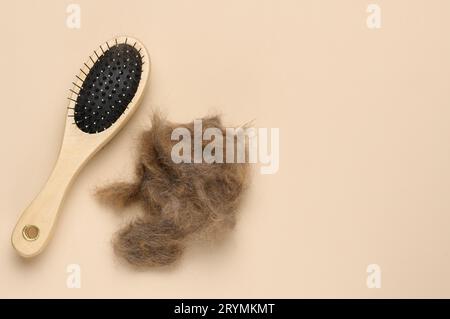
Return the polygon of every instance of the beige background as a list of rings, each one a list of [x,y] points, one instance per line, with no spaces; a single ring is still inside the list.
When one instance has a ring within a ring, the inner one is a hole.
[[[65,25],[67,1],[48,1],[10,1],[1,3],[1,71],[2,109],[0,131],[2,151],[0,189],[0,297],[422,297],[450,297],[450,92],[450,1],[364,1],[237,0],[153,1],[76,1],[82,8],[81,30],[70,30]],[[257,169],[236,230],[225,243],[197,245],[188,251],[179,266],[166,270],[134,271],[115,260],[109,242],[112,234],[125,219],[100,206],[92,197],[92,189],[100,183],[129,176],[134,158],[134,140],[142,129],[148,127],[148,113],[157,106],[173,120],[187,121],[219,109],[229,124],[239,124],[254,118],[257,127],[279,127],[281,136],[280,170],[276,175],[260,176]],[[97,45],[115,35],[132,34],[146,44],[152,58],[151,84],[140,110],[118,136],[84,168],[67,197],[54,238],[44,254],[27,262],[17,257],[9,243],[10,233],[19,215],[44,184],[54,164],[62,137],[67,91],[79,67]],[[366,8],[372,2],[382,6],[382,29],[370,31],[366,26]],[[73,263],[82,265],[82,289],[66,289],[66,265]],[[373,262],[382,267],[382,289],[366,288],[366,267]]]

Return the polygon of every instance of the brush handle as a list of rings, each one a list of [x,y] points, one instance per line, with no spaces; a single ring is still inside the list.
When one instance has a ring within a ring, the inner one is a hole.
[[[52,234],[59,212],[60,207],[64,199],[67,190],[76,174],[81,167],[86,158],[80,157],[80,154],[72,154],[65,152],[63,147],[54,169],[44,187],[38,195],[25,210],[16,225],[11,238],[13,246],[22,257],[32,257],[40,253],[46,246]]]

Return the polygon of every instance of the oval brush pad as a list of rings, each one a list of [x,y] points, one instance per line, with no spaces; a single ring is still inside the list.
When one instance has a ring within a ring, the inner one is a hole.
[[[22,214],[12,234],[12,245],[21,256],[30,257],[37,255],[45,248],[52,234],[62,202],[71,183],[84,164],[122,128],[137,108],[141,100],[150,70],[150,61],[145,48],[138,40],[128,37],[119,37],[100,45],[83,65],[70,90],[69,103],[64,136],[60,152],[54,169],[43,189]]]

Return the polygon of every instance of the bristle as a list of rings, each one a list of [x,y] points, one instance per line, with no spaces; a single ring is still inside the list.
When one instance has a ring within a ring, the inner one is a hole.
[[[83,83],[81,86],[75,85],[80,89],[79,92],[72,90],[70,91],[78,96],[76,100],[70,99],[76,103],[75,116],[75,122],[80,129],[84,132],[93,134],[104,131],[109,127],[123,114],[134,97],[141,79],[143,60],[143,56],[140,55],[141,48],[135,48],[136,42],[133,46],[126,44],[127,38],[124,43],[120,43],[115,39],[116,45],[111,47],[106,41],[107,51],[100,44],[100,50],[104,53],[99,57],[96,51],[94,52],[98,59],[95,62],[92,57],[89,57],[93,64],[90,68],[85,62],[85,65],[90,71],[79,70],[86,76],[84,80],[77,75],[76,77]]]
[[[72,82],[72,84],[80,89],[83,88],[74,82]]]

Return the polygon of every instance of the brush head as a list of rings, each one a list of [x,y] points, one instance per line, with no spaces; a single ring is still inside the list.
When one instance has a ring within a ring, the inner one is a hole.
[[[82,131],[90,134],[99,133],[107,129],[117,121],[127,108],[134,97],[141,81],[143,58],[138,50],[132,45],[125,43],[117,43],[117,40],[114,45],[107,44],[107,49],[101,48],[102,55],[95,54],[98,60],[94,61],[91,57],[93,64],[87,72],[82,71],[85,76],[76,98],[73,115],[76,126]]]

